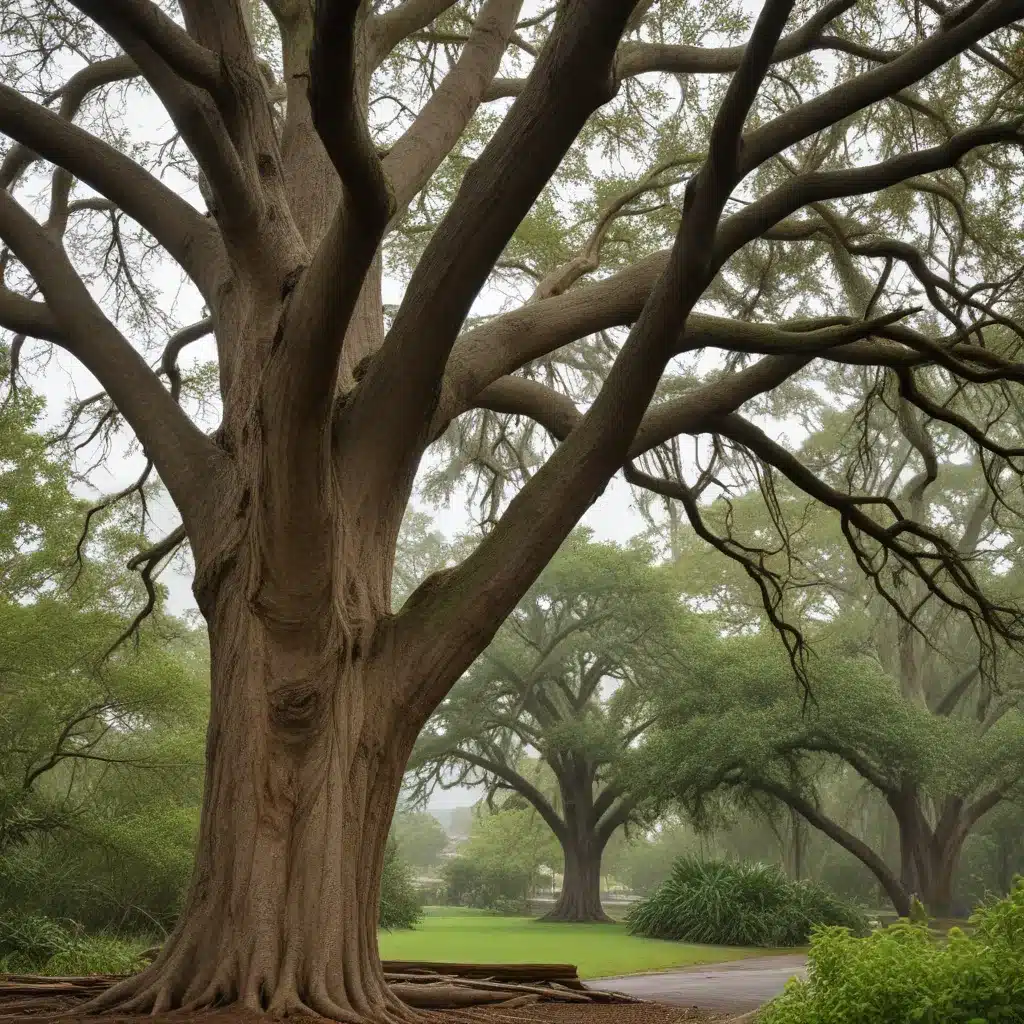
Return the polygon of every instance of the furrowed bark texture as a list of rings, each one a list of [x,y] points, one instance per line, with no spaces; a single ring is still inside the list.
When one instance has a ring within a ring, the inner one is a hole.
[[[95,1004],[141,1013],[238,1001],[249,1009],[285,1014],[313,1011],[336,1020],[400,1020],[405,1012],[385,985],[377,951],[377,901],[383,852],[409,749],[415,735],[388,699],[396,666],[385,651],[348,656],[340,633],[325,639],[322,621],[284,637],[267,630],[246,604],[244,580],[229,572],[208,610],[212,648],[212,711],[207,742],[208,771],[195,873],[182,919],[156,960],[143,974],[110,991]]]

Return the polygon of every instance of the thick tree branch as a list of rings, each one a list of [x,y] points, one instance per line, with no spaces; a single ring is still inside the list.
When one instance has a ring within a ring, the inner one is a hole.
[[[737,178],[740,132],[792,7],[792,0],[768,0],[756,23],[741,66],[732,79],[713,126],[707,160],[687,186],[683,215],[666,271],[662,274],[591,408],[566,440],[518,493],[495,528],[458,568],[428,581],[409,601],[398,619],[430,630],[420,617],[444,614],[445,623],[460,622],[458,633],[434,640],[427,650],[414,654],[428,679],[411,696],[414,703],[437,704],[437,689],[444,690],[485,645],[513,607],[524,587],[553,556],[560,543],[627,458],[630,443],[655,392],[666,363],[681,337],[686,319],[713,276],[705,240],[712,235]]]
[[[395,199],[395,208],[400,214],[443,161],[466,127],[480,103],[486,87],[496,73],[523,0],[489,0],[483,6],[456,63],[431,95],[408,130],[396,141],[383,161],[383,168],[391,182]]]
[[[199,44],[150,0],[72,0],[75,6],[102,26],[111,21],[118,22],[132,31],[158,54],[176,74],[192,84],[214,93],[223,85],[220,60],[217,55]]]
[[[979,674],[978,666],[973,666],[957,678],[950,686],[935,706],[934,713],[940,717],[947,717],[953,713]]]
[[[187,524],[194,529],[200,526],[211,476],[218,458],[218,449],[183,413],[142,358],[100,310],[60,247],[8,193],[0,191],[0,234],[34,278],[62,334],[58,342],[80,361],[101,383],[155,464]]]
[[[768,780],[759,780],[750,786],[780,800],[799,814],[810,824],[841,846],[863,863],[875,876],[883,887],[893,904],[900,912],[908,903],[909,895],[882,859],[868,845],[818,810],[811,802],[783,787]]]
[[[218,221],[225,229],[224,242],[233,248],[235,255],[244,257],[250,247],[258,244],[257,229],[262,207],[262,193],[257,186],[256,153],[246,152],[250,117],[239,119],[240,89],[245,87],[245,71],[255,74],[252,66],[245,68],[233,61],[232,75],[225,75],[215,95],[193,86],[172,64],[167,55],[115,7],[122,5],[138,8],[141,3],[149,6],[149,0],[116,0],[111,5],[102,0],[83,0],[79,6],[88,7],[88,15],[113,38],[136,63],[141,73],[166,108],[182,137],[188,144],[212,192]],[[201,46],[180,30],[170,21],[183,48]],[[224,53],[217,55],[218,73],[226,68],[221,62]],[[264,88],[259,85],[260,102],[266,107]],[[145,21],[161,22],[162,15]],[[265,108],[262,114],[269,123],[269,113]],[[246,124],[240,132],[239,120]],[[248,65],[254,63],[249,52]],[[250,105],[250,114],[257,109]]]
[[[355,0],[321,0],[316,4],[314,34],[310,57],[309,101],[314,125],[349,197],[350,218],[367,230],[379,233],[393,210],[393,197],[371,138],[360,101],[356,46],[360,4]]]
[[[455,3],[455,0],[404,0],[406,1],[373,19],[370,32],[373,43],[373,66],[377,66],[402,40],[427,27]]]
[[[98,88],[135,77],[140,73],[133,59],[125,55],[91,63],[74,74],[54,96],[47,98],[47,103],[58,96],[60,100],[58,115],[68,121],[73,121],[88,94]],[[19,142],[11,147],[0,166],[0,188],[9,189],[16,184],[20,176],[38,156],[28,147]]]
[[[52,342],[60,342],[62,335],[58,323],[44,302],[39,302],[28,299],[0,285],[0,327],[13,333]]]
[[[16,90],[0,84],[0,130],[40,156],[65,169],[108,198],[154,236],[190,277],[206,298],[213,294],[220,273],[223,251],[219,231],[189,204],[128,157],[54,113],[20,95]]]
[[[618,804],[603,820],[599,819],[597,830],[598,840],[602,847],[609,841],[616,830],[628,822],[635,811],[639,801],[631,797],[623,797]]]
[[[676,75],[733,73],[739,68],[746,46],[713,47],[628,41],[619,46],[616,62],[616,76],[619,81],[645,74],[657,72]],[[826,26],[855,4],[856,0],[839,0],[828,4],[798,29],[779,40],[772,57],[773,63],[779,63],[816,50],[829,50],[847,53],[865,60],[887,63],[898,55],[836,36],[821,34]],[[525,79],[499,79],[488,90],[487,99],[491,100],[518,95],[525,85]]]
[[[445,365],[459,328],[506,243],[541,192],[593,110],[614,95],[611,67],[616,44],[635,0],[568,0],[563,16],[556,23],[524,90],[465,176],[458,193],[418,263],[388,336],[342,415],[342,428],[357,450],[374,452],[373,479],[366,479],[367,491],[379,502],[390,501],[397,479],[410,479],[427,438],[425,428],[433,414]],[[392,415],[381,417],[380,408],[395,410]]]

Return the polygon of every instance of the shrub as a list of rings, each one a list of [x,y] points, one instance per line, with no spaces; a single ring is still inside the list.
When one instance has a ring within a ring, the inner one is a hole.
[[[411,929],[422,916],[422,904],[408,867],[399,855],[397,845],[393,839],[389,839],[386,849],[381,880],[379,919],[379,927],[389,930],[402,928]]]
[[[446,901],[449,905],[464,906],[495,911],[504,914],[526,913],[528,909],[528,898],[535,879],[532,871],[514,863],[501,863],[464,856],[456,856],[446,863],[442,871],[446,886]]]
[[[134,942],[107,935],[88,935],[74,922],[58,921],[36,914],[7,915],[0,919],[0,973],[36,973],[46,975],[127,974],[140,970],[143,964],[140,954],[146,943],[140,940]]]
[[[669,877],[648,897],[632,908],[626,920],[630,932],[649,937],[711,944],[768,947],[805,945],[815,925],[840,925],[861,934],[868,930],[864,915],[817,884],[791,881],[776,866],[704,860],[686,856],[676,859]]]
[[[837,928],[823,928],[814,935],[809,955],[807,981],[790,980],[784,993],[766,1007],[759,1017],[759,1024],[876,1024],[992,1024],[1024,1021],[1024,879],[1019,879],[1008,896],[979,910],[970,920],[975,927],[970,935],[953,928],[945,941],[936,941],[925,924],[902,921],[859,939]]]

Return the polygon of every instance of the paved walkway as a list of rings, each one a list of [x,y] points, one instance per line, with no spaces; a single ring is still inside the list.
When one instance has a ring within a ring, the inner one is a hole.
[[[591,987],[619,992],[641,998],[673,1005],[694,1006],[707,1010],[739,1014],[755,1009],[781,992],[787,980],[795,974],[803,975],[806,958],[799,954],[782,954],[770,956],[749,958],[717,964],[687,968],[664,972],[615,978],[603,978],[586,983]]]

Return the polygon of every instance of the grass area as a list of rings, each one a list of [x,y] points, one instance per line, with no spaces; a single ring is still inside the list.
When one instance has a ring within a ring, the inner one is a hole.
[[[531,918],[493,916],[480,911],[446,908],[427,908],[425,916],[415,929],[380,933],[380,954],[385,959],[480,963],[571,963],[577,965],[581,978],[607,977],[725,961],[770,952],[765,950],[690,944],[630,936],[622,924],[564,924],[541,922]]]

